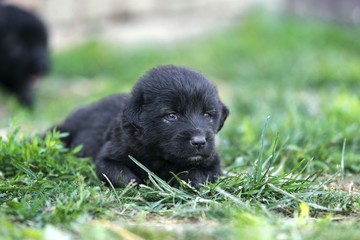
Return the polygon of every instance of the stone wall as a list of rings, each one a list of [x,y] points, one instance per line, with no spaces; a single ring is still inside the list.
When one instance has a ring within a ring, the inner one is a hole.
[[[360,25],[360,0],[287,0],[285,5],[287,10],[291,11],[301,16],[310,16],[327,20],[348,24]]]
[[[192,11],[221,11],[225,10],[231,12],[252,2],[257,2],[259,1],[244,0],[240,1],[234,0],[165,0],[84,0],[80,1],[68,0],[45,0],[41,1],[37,0],[3,0],[3,2],[17,4],[37,12],[42,15],[52,24],[62,24],[108,18],[115,17],[129,17],[144,16],[158,14],[169,14]]]
[[[51,44],[56,47],[66,46],[71,43],[78,42],[91,38],[104,38],[107,40],[129,44],[141,42],[167,42],[199,35],[211,29],[222,27],[230,22],[237,21],[240,14],[250,7],[259,2],[265,2],[260,0],[165,0],[84,0],[80,1],[68,0],[3,0],[6,2],[20,5],[37,13],[45,20],[48,25],[51,32]]]

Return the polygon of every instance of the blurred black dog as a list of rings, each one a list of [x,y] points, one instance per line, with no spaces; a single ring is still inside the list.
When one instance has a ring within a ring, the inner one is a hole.
[[[114,95],[87,107],[81,108],[70,115],[57,129],[62,132],[68,132],[69,136],[63,139],[66,146],[71,147],[83,144],[81,156],[89,156],[94,158],[98,177],[105,182],[109,179],[115,187],[123,186],[132,180],[142,184],[148,177],[147,173],[137,166],[127,155],[132,156],[161,178],[169,182],[173,177],[172,173],[176,174],[182,179],[189,182],[196,187],[206,181],[214,182],[217,176],[222,174],[220,159],[215,149],[214,136],[222,127],[229,113],[228,109],[220,100],[215,86],[201,74],[190,69],[176,66],[162,66],[153,69],[140,79],[130,95]],[[177,181],[171,181],[172,186],[177,186]]]
[[[33,86],[38,77],[46,73],[49,67],[49,62],[47,40],[47,32],[46,28],[40,19],[33,14],[17,7],[8,5],[0,5],[0,85],[9,92],[15,94],[21,104],[31,108],[33,101]]]

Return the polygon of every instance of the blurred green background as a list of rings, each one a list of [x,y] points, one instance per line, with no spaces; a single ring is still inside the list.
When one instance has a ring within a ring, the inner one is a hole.
[[[0,95],[0,129],[7,129],[11,121],[21,127],[20,136],[42,133],[52,125],[60,122],[72,111],[81,106],[91,103],[111,94],[130,92],[133,85],[146,71],[158,65],[173,64],[191,67],[203,73],[217,85],[222,99],[230,110],[230,115],[217,139],[218,149],[223,160],[226,177],[218,184],[231,193],[230,197],[220,194],[211,184],[198,193],[188,189],[176,193],[156,190],[146,187],[110,190],[94,180],[93,167],[87,160],[81,161],[48,139],[40,148],[36,139],[24,147],[15,139],[3,144],[6,154],[16,153],[29,164],[30,178],[26,166],[13,176],[0,178],[4,193],[1,197],[8,200],[3,205],[4,230],[16,236],[19,225],[25,234],[35,234],[35,227],[42,232],[32,239],[41,239],[42,235],[56,236],[60,233],[74,234],[83,238],[96,233],[108,237],[119,232],[117,227],[136,222],[128,228],[145,238],[156,239],[163,235],[170,239],[178,237],[182,228],[184,239],[211,237],[215,239],[243,236],[254,239],[357,239],[359,234],[358,226],[360,173],[360,30],[356,22],[349,22],[348,15],[336,14],[329,18],[321,4],[330,1],[318,1],[309,5],[318,8],[320,15],[308,10],[306,17],[298,15],[296,0],[289,4],[288,11],[274,13],[258,9],[245,13],[230,25],[187,40],[164,43],[138,44],[129,45],[91,38],[84,42],[53,50],[52,56],[53,70],[38,87],[35,108],[32,113],[20,107],[14,99],[6,95]],[[259,158],[270,159],[263,168],[269,167],[260,182],[253,181],[254,169]],[[324,206],[326,210],[307,205],[297,208],[300,199]],[[193,223],[208,225],[215,223],[214,229],[199,227],[208,234],[204,234]],[[147,229],[142,226],[149,220],[161,227]],[[313,188],[312,176],[318,176],[319,187]],[[165,233],[163,229],[172,221],[175,228]],[[13,165],[6,159],[2,160],[17,170],[21,164]],[[279,189],[269,188],[268,177]],[[196,227],[186,235],[187,224]],[[104,218],[102,224],[90,220]],[[198,195],[208,201],[198,202]],[[299,168],[300,162],[304,163],[304,168]],[[44,206],[50,210],[44,213]],[[341,208],[338,212],[330,209]]]
[[[351,172],[359,172],[360,132],[358,116],[360,112],[359,92],[360,70],[360,52],[359,29],[350,25],[335,24],[296,17],[288,14],[273,14],[258,10],[247,14],[241,24],[213,32],[196,40],[157,45],[123,46],[94,40],[53,52],[53,72],[38,86],[36,107],[33,113],[19,107],[15,101],[10,101],[1,112],[5,117],[1,119],[1,126],[6,127],[9,119],[15,117],[24,132],[41,133],[52,125],[61,121],[72,111],[78,107],[93,102],[111,94],[129,92],[137,79],[154,66],[165,64],[173,64],[191,67],[203,73],[217,84],[223,101],[230,107],[231,114],[220,135],[220,150],[226,164],[245,165],[253,160],[257,151],[260,131],[269,115],[270,121],[268,133],[271,140],[277,135],[281,146],[286,150],[281,160],[292,166],[302,159],[314,159],[314,165],[334,172],[339,164],[344,140],[346,139],[346,167]],[[6,102],[2,95],[1,101]]]

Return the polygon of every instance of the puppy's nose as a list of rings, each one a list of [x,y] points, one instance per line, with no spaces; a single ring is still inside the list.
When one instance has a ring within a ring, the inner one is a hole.
[[[200,135],[196,135],[196,136],[191,137],[190,142],[191,146],[193,146],[195,148],[200,149],[204,147],[205,147],[206,143],[206,139],[205,136]]]

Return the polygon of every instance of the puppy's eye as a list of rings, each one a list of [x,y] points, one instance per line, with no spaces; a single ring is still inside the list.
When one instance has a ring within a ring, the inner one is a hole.
[[[205,117],[212,117],[217,113],[214,111],[208,111],[203,114]]]
[[[170,121],[176,121],[178,119],[178,115],[175,113],[170,113],[164,116],[165,120]]]

